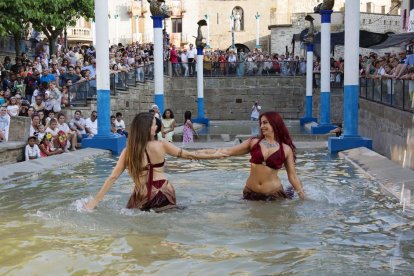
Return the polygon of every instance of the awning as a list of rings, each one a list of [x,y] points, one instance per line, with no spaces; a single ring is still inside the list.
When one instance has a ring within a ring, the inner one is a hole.
[[[414,33],[403,33],[401,34],[395,34],[389,35],[387,39],[383,42],[374,46],[370,47],[373,49],[379,49],[397,46],[399,46],[402,44],[409,44],[414,42]]]

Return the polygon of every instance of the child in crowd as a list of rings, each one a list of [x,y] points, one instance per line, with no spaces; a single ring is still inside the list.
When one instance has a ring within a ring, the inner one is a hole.
[[[61,149],[57,149],[53,146],[52,139],[53,138],[51,133],[46,133],[43,138],[40,144],[39,145],[40,153],[41,157],[45,157],[53,155],[55,155],[63,153],[63,150]]]
[[[37,137],[39,142],[41,142],[43,139],[46,133],[46,127],[44,125],[40,124],[38,128]]]
[[[192,143],[193,141],[193,134],[194,132],[197,136],[198,138],[198,135],[194,128],[192,123],[191,116],[192,115],[190,111],[186,111],[184,114],[184,118],[183,135],[183,143]]]
[[[122,114],[121,112],[117,112],[116,115],[115,125],[118,134],[125,135],[127,137],[128,137],[128,133],[125,129],[125,124],[123,120],[122,119]]]
[[[55,113],[52,109],[51,112],[50,110],[46,119],[46,125],[45,125],[47,129],[50,125],[51,118],[52,119],[56,118],[55,117]]]
[[[36,136],[30,136],[28,139],[28,143],[25,148],[25,160],[27,161],[39,158],[41,157],[40,154],[40,150],[37,144],[37,140]]]
[[[76,131],[72,131],[69,127],[67,123],[65,122],[65,118],[64,114],[60,113],[59,115],[58,113],[58,126],[59,130],[64,132],[66,134],[68,141],[66,148],[69,148],[71,144],[72,147],[71,150],[74,151],[76,150],[77,142],[77,135]],[[70,140],[70,144],[69,142]]]
[[[7,107],[7,109],[9,116],[18,116],[20,110],[19,108],[19,104],[18,106],[16,97],[12,97],[10,100],[10,104]]]

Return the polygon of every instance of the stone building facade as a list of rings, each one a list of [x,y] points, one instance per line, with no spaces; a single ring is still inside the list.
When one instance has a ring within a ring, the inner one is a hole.
[[[271,52],[274,53],[284,54],[287,46],[289,52],[293,51],[297,54],[303,56],[305,55],[305,46],[299,42],[295,43],[295,48],[293,49],[292,39],[294,34],[298,34],[306,28],[308,28],[309,24],[305,19],[306,13],[297,13],[292,15],[292,24],[274,25],[269,26],[271,33]],[[360,16],[360,25],[362,30],[379,33],[401,33],[401,19],[399,15],[390,15],[367,13],[362,12]],[[332,15],[331,31],[334,33],[344,31],[344,12],[334,12]],[[314,23],[316,31],[320,31],[321,24],[319,14],[311,14],[315,19]],[[374,51],[380,54],[387,52],[397,52],[401,49],[393,47]],[[343,57],[343,46],[336,46],[334,54],[335,57]],[[360,48],[361,54],[366,55],[373,50]]]

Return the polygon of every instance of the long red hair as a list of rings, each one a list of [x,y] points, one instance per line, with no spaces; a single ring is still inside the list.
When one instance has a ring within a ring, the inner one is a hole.
[[[261,122],[261,118],[264,116],[266,117],[272,127],[274,132],[275,139],[282,147],[282,143],[283,143],[289,146],[292,150],[294,156],[294,160],[296,160],[296,148],[294,144],[293,143],[288,130],[282,118],[279,113],[275,112],[266,112],[261,114],[259,118],[259,122]],[[262,140],[265,136],[261,133],[260,132],[260,137]]]

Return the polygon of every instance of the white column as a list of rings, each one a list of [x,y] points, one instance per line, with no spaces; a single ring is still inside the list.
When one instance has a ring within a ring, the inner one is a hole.
[[[154,97],[155,104],[157,104],[161,112],[165,111],[164,110],[164,84],[163,80],[164,75],[163,68],[163,36],[162,31],[163,21],[164,17],[160,16],[150,16],[153,20],[154,36],[154,86],[155,90]]]

